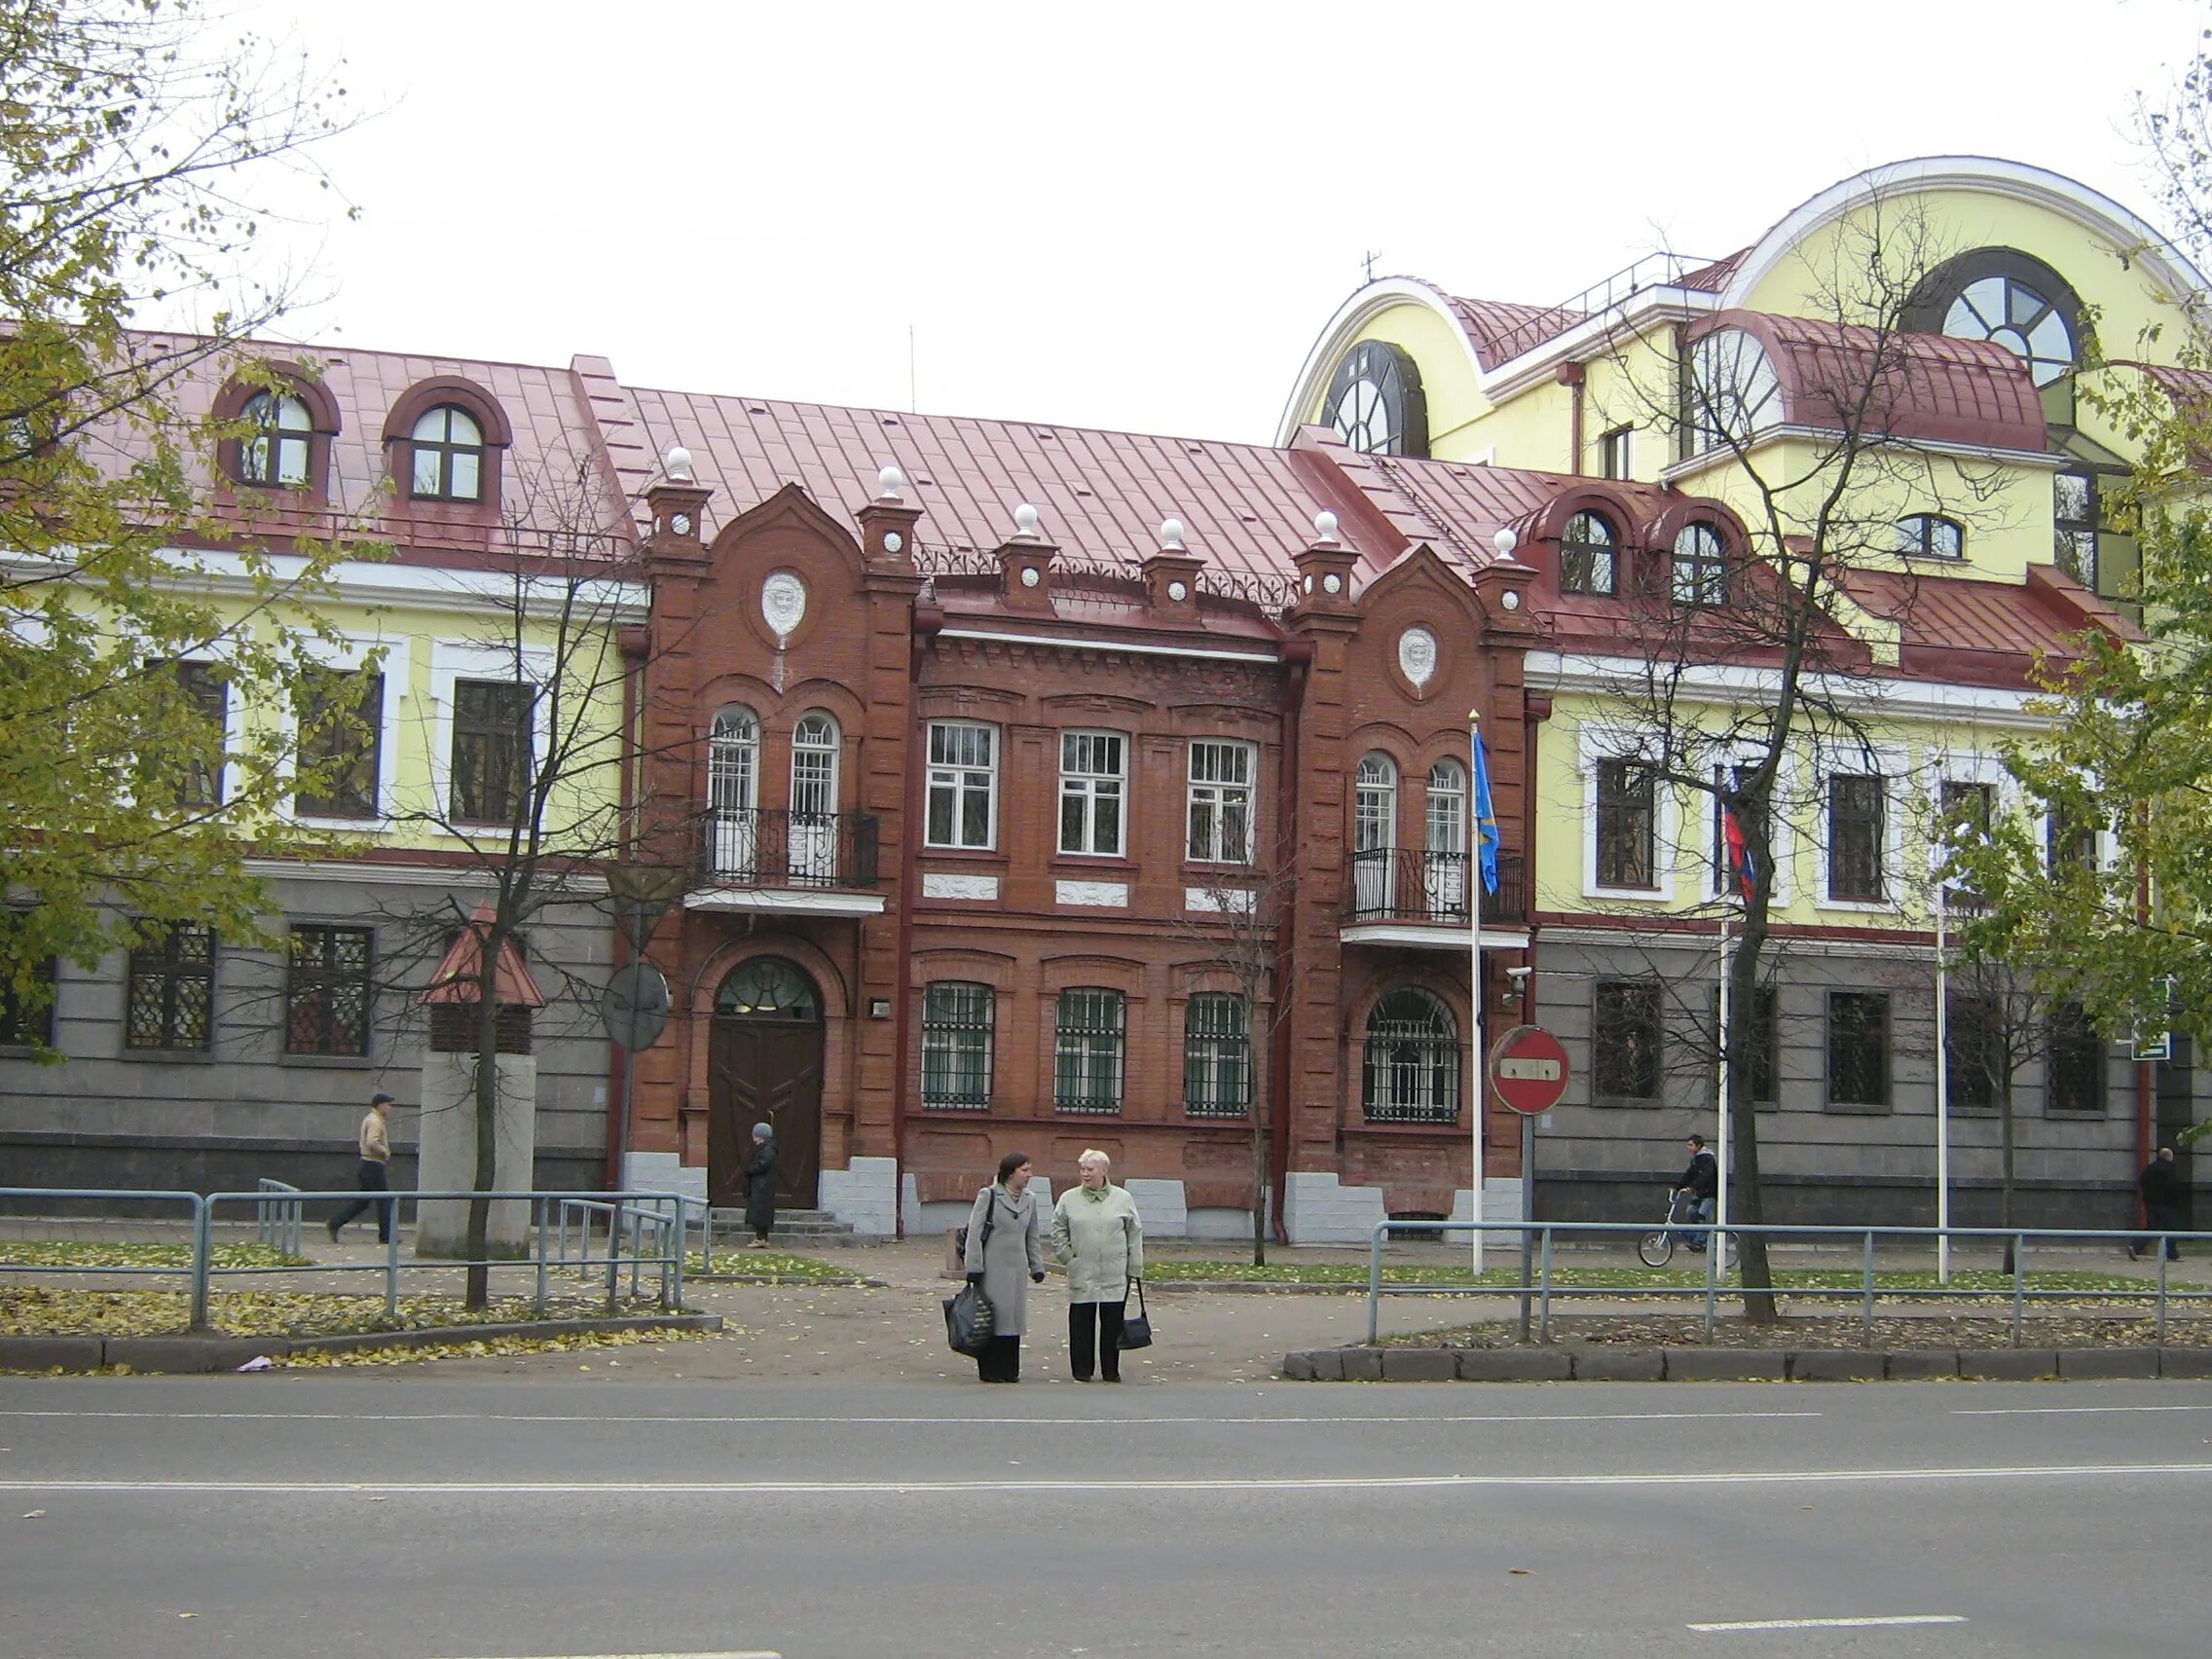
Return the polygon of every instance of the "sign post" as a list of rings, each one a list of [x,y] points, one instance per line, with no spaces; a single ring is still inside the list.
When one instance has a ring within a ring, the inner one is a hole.
[[[1530,1320],[1530,1284],[1533,1268],[1533,1235],[1529,1225],[1533,1220],[1535,1119],[1563,1098],[1569,1076],[1567,1052],[1556,1039],[1536,1025],[1515,1025],[1500,1036],[1491,1052],[1487,1069],[1491,1084],[1503,1102],[1522,1117],[1522,1157],[1520,1338],[1529,1339]]]

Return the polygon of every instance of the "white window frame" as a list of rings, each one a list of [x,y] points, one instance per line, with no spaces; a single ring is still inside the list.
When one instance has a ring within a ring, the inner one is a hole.
[[[296,756],[300,738],[298,714],[286,700],[278,715],[285,752],[280,770],[286,788],[276,813],[281,820],[312,828],[343,829],[357,831],[388,831],[392,827],[397,777],[401,701],[409,687],[411,656],[408,639],[387,640],[373,636],[349,635],[337,640],[305,641],[302,653],[320,667],[346,673],[360,673],[370,652],[382,649],[383,697],[379,715],[379,756],[375,817],[364,818],[296,813],[290,785],[296,773]]]
[[[1129,857],[1131,736],[1124,732],[1096,728],[1070,728],[1059,731],[1059,786],[1055,800],[1055,843],[1060,856],[1126,861]],[[1119,746],[1120,765],[1115,772],[1070,772],[1067,761],[1067,747],[1070,739],[1111,740]],[[1097,804],[1101,797],[1098,787],[1102,782],[1116,785],[1112,796],[1116,803],[1117,850],[1101,852],[1093,845]],[[1070,847],[1065,838],[1065,806],[1072,793],[1084,801],[1082,846]]]
[[[930,848],[970,851],[995,851],[997,843],[999,785],[1002,751],[1000,727],[987,722],[953,719],[930,719],[925,726],[924,845]],[[939,761],[934,757],[936,734],[940,731],[965,730],[984,733],[989,746],[989,761],[981,768],[966,762]],[[986,793],[986,836],[980,844],[960,839],[965,794],[971,780],[980,774]],[[939,840],[931,833],[932,802],[940,784],[954,792],[949,839]]]
[[[1878,745],[1870,750],[1824,748],[1816,757],[1818,789],[1815,796],[1813,833],[1816,868],[1813,903],[1821,909],[1847,913],[1896,915],[1905,909],[1909,894],[1926,882],[1915,882],[1905,861],[1905,784],[1910,775],[1907,755],[1900,749]],[[1882,872],[1888,896],[1879,901],[1847,900],[1830,897],[1830,783],[1838,775],[1863,776],[1878,773],[1883,779]]]
[[[1582,787],[1582,897],[1657,906],[1674,903],[1680,808],[1677,792],[1662,775],[1654,783],[1653,884],[1650,888],[1607,886],[1598,880],[1598,762],[1604,760],[1650,760],[1655,751],[1663,749],[1656,734],[1586,720],[1577,729],[1578,769]]]
[[[1186,832],[1185,859],[1187,863],[1249,867],[1253,866],[1258,832],[1259,746],[1243,740],[1224,738],[1192,738],[1186,744]],[[1240,783],[1194,777],[1200,749],[1241,752],[1244,758],[1244,780]],[[1239,856],[1222,858],[1219,843],[1223,810],[1235,790],[1242,793],[1247,841]],[[1194,830],[1202,793],[1214,811],[1215,844],[1202,853],[1194,841]]]
[[[435,832],[465,839],[473,827],[453,828],[451,761],[457,681],[528,683],[536,694],[533,700],[533,774],[541,769],[550,751],[551,699],[545,693],[555,674],[555,654],[551,646],[528,645],[517,651],[507,647],[440,640],[432,644],[429,693],[432,704],[429,766],[438,815],[445,822],[433,827]]]

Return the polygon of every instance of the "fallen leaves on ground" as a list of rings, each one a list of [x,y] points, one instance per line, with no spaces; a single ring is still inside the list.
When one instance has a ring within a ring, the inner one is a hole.
[[[1718,1318],[1708,1334],[1699,1315],[1554,1315],[1550,1322],[1552,1346],[1706,1346],[1751,1348],[1842,1348],[1873,1351],[1936,1347],[1983,1349],[2014,1346],[2009,1318],[1924,1315],[1874,1318],[1870,1342],[1861,1318],[1789,1314],[1773,1323],[1756,1324],[1733,1317]],[[2160,1343],[2154,1320],[2088,1314],[2030,1316],[2022,1321],[2019,1347],[2143,1346]],[[1382,1346],[1500,1348],[1521,1346],[1518,1320],[1500,1320],[1382,1338]],[[2170,1319],[2162,1343],[2169,1346],[2212,1346],[2212,1318]]]
[[[297,1353],[276,1359],[276,1369],[316,1369],[393,1365],[435,1360],[579,1351],[598,1348],[635,1346],[696,1339],[708,1333],[664,1330],[660,1331],[607,1332],[556,1337],[505,1336],[418,1346],[325,1353]]]
[[[843,1266],[815,1258],[770,1251],[754,1251],[740,1246],[716,1250],[711,1271],[718,1275],[758,1276],[771,1282],[862,1283],[866,1277]],[[709,1272],[705,1256],[693,1251],[685,1258],[684,1271],[687,1275]]]
[[[395,1317],[388,1317],[382,1295],[257,1291],[211,1293],[208,1323],[219,1332],[238,1335],[302,1337],[600,1317],[608,1311],[603,1298],[550,1297],[541,1315],[531,1298],[497,1298],[485,1309],[467,1310],[458,1298],[423,1296],[400,1297]],[[26,1286],[0,1288],[0,1336],[173,1336],[186,1328],[191,1306],[185,1292],[166,1290],[123,1291]],[[617,1302],[616,1316],[654,1315],[665,1310],[648,1298]]]
[[[72,1268],[94,1269],[151,1268],[185,1270],[192,1266],[193,1250],[189,1243],[119,1242],[69,1240],[0,1240],[0,1265],[28,1268]],[[307,1259],[286,1254],[271,1245],[255,1242],[213,1245],[211,1252],[212,1266],[224,1269],[270,1269],[309,1266]]]

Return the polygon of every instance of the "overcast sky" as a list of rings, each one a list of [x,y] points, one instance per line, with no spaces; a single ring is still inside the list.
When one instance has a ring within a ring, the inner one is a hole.
[[[298,318],[296,333],[327,344],[562,364],[576,352],[605,354],[630,384],[903,408],[913,387],[924,410],[1267,441],[1311,341],[1363,273],[1421,275],[1459,294],[1556,302],[1658,245],[1715,257],[1745,243],[1823,186],[1872,164],[1927,153],[1988,153],[2052,167],[2157,218],[2129,118],[2133,93],[2169,86],[2206,19],[2200,0],[1904,0],[1536,4],[902,5],[434,0],[237,0],[249,18],[331,58],[378,114],[324,158],[362,219],[305,233],[328,299]]]

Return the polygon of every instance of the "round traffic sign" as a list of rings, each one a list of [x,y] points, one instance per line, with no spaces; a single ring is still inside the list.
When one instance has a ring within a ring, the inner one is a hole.
[[[1556,1039],[1536,1025],[1518,1025],[1503,1032],[1492,1049],[1488,1067],[1493,1088],[1509,1108],[1531,1117],[1549,1110],[1563,1098],[1568,1079],[1568,1062],[1565,1050]]]
[[[672,1007],[667,981],[659,970],[649,963],[634,963],[616,972],[603,998],[602,1018],[609,1039],[626,1052],[652,1047],[664,1029]]]

